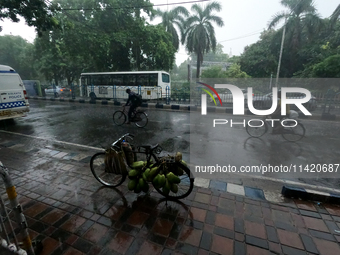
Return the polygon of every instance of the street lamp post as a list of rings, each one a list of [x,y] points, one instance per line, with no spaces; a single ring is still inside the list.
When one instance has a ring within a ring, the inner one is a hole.
[[[270,82],[269,88],[271,91],[272,85],[272,83],[273,73],[271,73]]]
[[[283,46],[285,37],[285,33],[286,29],[287,18],[285,19],[285,23],[284,25],[282,38],[280,52],[278,67],[277,69],[276,82],[275,86],[278,87],[278,82],[280,70],[281,62],[282,58]]]

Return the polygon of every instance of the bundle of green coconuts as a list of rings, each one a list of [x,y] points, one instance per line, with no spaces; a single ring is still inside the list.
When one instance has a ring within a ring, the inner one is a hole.
[[[139,161],[135,162],[131,165],[131,169],[128,174],[130,180],[128,184],[128,188],[131,192],[133,189],[135,193],[139,193],[142,191],[146,193],[149,189],[149,185],[148,182],[152,182],[155,188],[162,189],[162,192],[166,195],[170,193],[170,191],[174,193],[178,193],[178,185],[182,179],[178,178],[185,173],[182,169],[174,163],[166,164],[166,159],[160,164],[156,166],[152,164],[148,166],[146,161]],[[186,166],[186,162],[182,158],[182,153],[177,152],[174,158],[176,162],[180,162]]]

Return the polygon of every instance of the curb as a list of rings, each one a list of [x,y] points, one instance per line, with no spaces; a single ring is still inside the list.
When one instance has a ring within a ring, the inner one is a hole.
[[[313,190],[295,187],[287,186],[283,186],[281,194],[286,197],[291,198],[299,198],[299,199],[312,201],[323,202],[340,205],[340,194],[336,194],[332,193],[324,192]]]

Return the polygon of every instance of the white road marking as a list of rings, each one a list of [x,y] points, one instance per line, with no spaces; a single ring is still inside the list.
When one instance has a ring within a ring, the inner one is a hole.
[[[51,141],[53,142],[62,144],[75,146],[80,147],[91,149],[103,151],[103,148],[100,148],[89,146],[78,144],[68,142],[60,141],[54,139],[50,139],[41,137],[34,136],[18,133],[8,131],[0,130],[0,132],[9,134],[22,136],[30,138],[43,140],[46,141]]]
[[[52,157],[57,158],[61,158],[69,154],[65,152],[60,152]]]
[[[89,156],[85,154],[79,154],[77,155],[71,159],[78,161],[79,161]]]
[[[26,146],[23,144],[18,144],[8,147],[11,149],[20,148]]]

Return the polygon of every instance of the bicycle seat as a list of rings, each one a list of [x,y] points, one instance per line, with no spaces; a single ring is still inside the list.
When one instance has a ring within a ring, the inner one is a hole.
[[[158,145],[159,144],[152,145],[146,144],[148,145],[142,145],[138,146],[141,148],[145,148],[147,150],[154,150]]]

